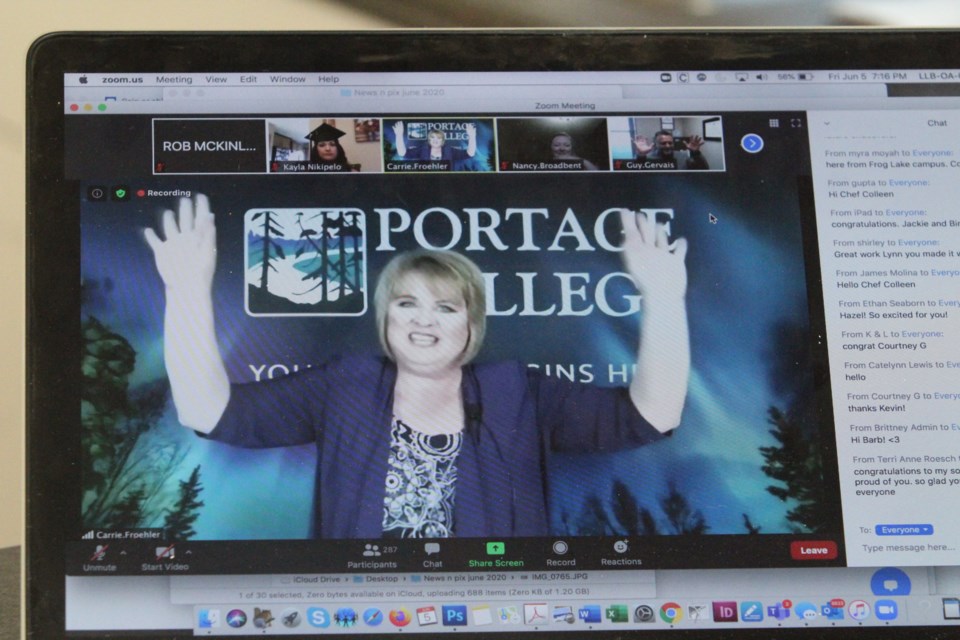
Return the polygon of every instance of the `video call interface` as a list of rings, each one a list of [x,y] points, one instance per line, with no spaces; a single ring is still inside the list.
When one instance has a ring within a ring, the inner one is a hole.
[[[392,113],[109,115],[66,104],[66,171],[76,188],[81,224],[81,391],[75,524],[66,552],[68,624],[87,629],[82,602],[110,586],[163,578],[176,624],[201,635],[566,630],[741,625],[785,627],[954,623],[960,619],[959,517],[944,505],[957,496],[956,367],[955,223],[948,209],[957,150],[926,123],[940,116],[886,112],[891,130],[920,132],[892,142],[832,138],[820,113],[757,111],[522,114]],[[836,112],[829,127],[865,128],[854,112]],[[661,580],[694,594],[664,600]]]

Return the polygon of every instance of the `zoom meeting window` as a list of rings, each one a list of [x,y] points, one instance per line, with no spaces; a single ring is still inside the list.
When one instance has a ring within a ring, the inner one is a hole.
[[[454,90],[342,84],[328,103],[291,113],[283,78],[262,89],[262,111],[243,112],[194,75],[155,78],[127,92],[115,77],[68,78],[66,164],[81,210],[83,340],[76,537],[67,550],[68,629],[94,629],[90,601],[113,593],[153,612],[114,620],[116,628],[187,628],[203,634],[363,631],[552,630],[729,623],[770,625],[927,623],[960,618],[938,589],[958,576],[929,566],[957,564],[957,516],[941,506],[956,495],[953,354],[952,227],[942,203],[951,200],[954,112],[885,112],[883,129],[904,137],[880,143],[858,113],[742,107],[716,110],[616,108],[603,102],[533,99],[493,113],[460,106]],[[933,605],[906,613],[913,583]]]

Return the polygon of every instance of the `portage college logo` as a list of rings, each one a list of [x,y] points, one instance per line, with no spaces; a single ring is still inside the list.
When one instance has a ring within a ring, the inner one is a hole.
[[[366,222],[364,211],[352,208],[310,208],[306,209],[250,209],[244,215],[246,311],[253,316],[354,316],[363,314],[367,307]]]

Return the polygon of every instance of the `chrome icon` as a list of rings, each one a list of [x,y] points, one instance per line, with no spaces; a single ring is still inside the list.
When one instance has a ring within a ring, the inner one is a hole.
[[[680,605],[669,601],[661,606],[659,615],[663,621],[669,624],[679,622],[682,617],[682,609]]]

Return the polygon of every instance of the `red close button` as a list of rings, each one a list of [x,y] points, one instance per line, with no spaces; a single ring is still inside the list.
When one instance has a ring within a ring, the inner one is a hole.
[[[832,560],[837,558],[838,552],[836,541],[823,540],[825,541],[795,541],[791,543],[791,557],[795,560],[805,561],[818,560]]]

